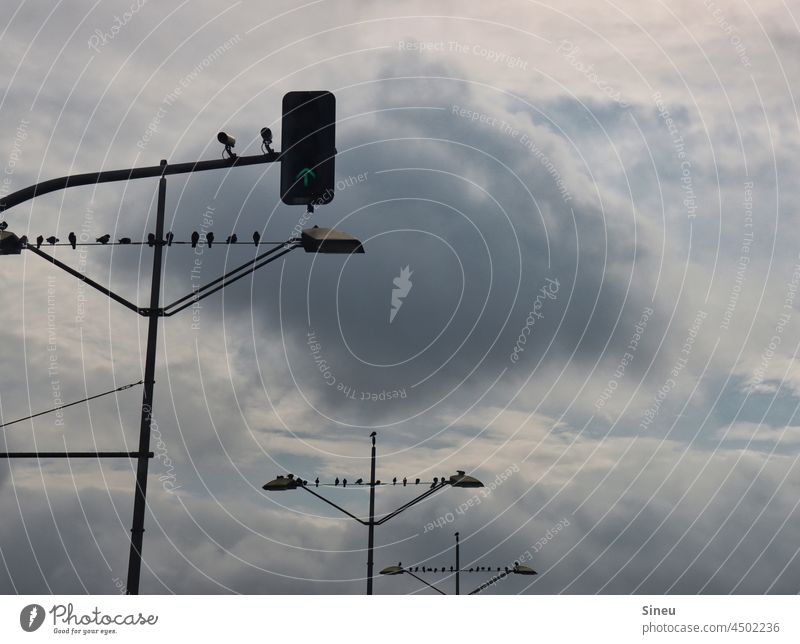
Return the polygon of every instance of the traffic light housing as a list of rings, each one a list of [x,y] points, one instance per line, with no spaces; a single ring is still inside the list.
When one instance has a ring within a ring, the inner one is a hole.
[[[284,95],[282,104],[281,171],[281,200],[289,205],[321,205],[332,201],[334,194],[335,170],[335,97],[330,91],[293,91]]]

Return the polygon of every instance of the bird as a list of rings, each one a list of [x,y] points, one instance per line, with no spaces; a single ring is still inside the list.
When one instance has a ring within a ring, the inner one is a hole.
[[[238,238],[236,234],[229,235],[226,241],[227,244],[235,244],[238,242]]]
[[[416,478],[415,483],[416,484],[418,485],[421,481],[421,479],[420,478]]]
[[[355,484],[358,485],[362,485],[363,483],[363,478],[360,478],[356,480]]]
[[[436,486],[438,482],[438,477],[434,477],[433,481],[431,485],[431,488],[437,487]]]
[[[104,245],[108,243],[112,237],[108,234],[103,235],[103,236],[96,238],[96,242],[98,242]]]
[[[438,572],[438,568],[434,568],[433,572],[436,573]]]
[[[1,223],[0,221],[0,231],[4,231],[7,229],[8,225],[6,221],[2,221]]]
[[[381,485],[381,481],[380,480],[376,480],[375,485],[377,486]]]
[[[408,478],[404,477],[402,482],[404,487],[407,485],[407,479]]]
[[[209,232],[206,234],[206,238],[208,245],[208,247],[211,248],[214,240],[214,236],[213,232]]]
[[[77,238],[74,232],[70,232],[68,236],[68,239],[72,249],[76,249]]]
[[[454,568],[451,564],[450,568],[450,572],[454,572]]]
[[[343,478],[342,482],[342,486],[345,487],[346,487],[347,483],[347,479],[345,478]]]
[[[58,238],[54,236],[51,236],[46,239],[46,240],[49,244],[54,245],[60,240]]]
[[[123,237],[118,240],[120,244],[131,244],[131,238],[127,237]]]
[[[339,479],[337,476],[334,483],[335,486],[338,486],[339,484]]]
[[[155,234],[153,233],[149,233],[147,237],[148,237],[148,246],[152,248],[155,244],[155,239],[156,241]]]
[[[253,234],[252,238],[255,246],[258,246],[260,239],[260,233],[256,230]]]
[[[315,487],[319,487],[319,478],[318,476],[315,480]]]
[[[19,241],[22,246],[27,246],[28,240],[28,239],[27,235],[24,235],[20,237]]]
[[[171,246],[174,238],[174,235],[171,231],[166,234],[166,241],[168,246]]]
[[[199,233],[197,231],[193,231],[191,235],[191,247],[195,249],[197,245],[200,237]]]
[[[398,484],[397,483],[397,477],[394,477],[392,483],[394,485]]]
[[[37,249],[40,248],[44,240],[43,236],[42,235],[38,235],[36,239],[36,245]]]

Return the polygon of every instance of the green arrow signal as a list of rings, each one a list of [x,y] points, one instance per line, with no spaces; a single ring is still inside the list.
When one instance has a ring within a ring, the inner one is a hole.
[[[296,179],[300,179],[302,177],[305,188],[308,186],[309,175],[315,179],[316,175],[312,169],[306,167],[299,171],[296,176]]]

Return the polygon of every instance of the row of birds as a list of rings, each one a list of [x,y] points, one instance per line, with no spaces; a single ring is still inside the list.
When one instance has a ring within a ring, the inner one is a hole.
[[[423,482],[420,478],[416,478],[413,482],[405,477],[400,480],[396,477],[393,477],[391,485],[401,484],[403,486],[410,484],[418,485]],[[340,479],[336,477],[333,484],[327,483],[322,483],[322,485],[332,486],[338,486],[347,487],[348,481],[346,478]],[[350,486],[355,485],[360,486],[365,485],[369,486],[369,482],[365,482],[361,477],[354,482],[350,482]],[[430,482],[431,488],[439,484],[440,480],[438,477],[434,477],[432,482]],[[319,487],[321,483],[318,477],[314,481],[315,487]],[[308,481],[297,478],[298,483],[302,483],[304,485],[308,485]],[[376,480],[375,485],[388,485],[388,483],[383,483],[379,480]],[[441,482],[446,481],[445,477],[441,477]],[[288,478],[294,478],[290,474]],[[426,481],[425,484],[430,483]]]
[[[406,568],[410,572],[431,572],[435,573],[439,572],[444,573],[448,572],[452,573],[456,572],[454,566],[450,566],[449,570],[445,565],[440,568],[436,567],[416,566]],[[503,572],[502,568],[498,566],[495,571],[492,566],[478,566],[460,570],[459,572]],[[504,566],[504,570],[507,574],[513,571],[507,566]],[[398,562],[398,567],[402,568],[402,563]]]
[[[153,233],[148,234],[147,242],[148,246],[164,245],[171,246],[174,240],[174,233],[168,232],[163,240],[158,240]],[[40,234],[36,239],[36,247],[40,248],[45,241],[51,245],[57,244],[60,240],[57,236],[44,237]],[[200,242],[202,236],[195,230],[191,235],[191,247],[196,248]],[[213,232],[207,232],[204,237],[204,242],[210,248],[212,247],[215,237]],[[70,232],[67,239],[74,250],[77,246],[78,240],[74,232]],[[111,241],[111,235],[107,234],[96,238],[96,242],[105,245]],[[238,244],[238,238],[236,234],[230,234],[226,240],[226,244]],[[258,246],[261,239],[261,234],[257,231],[252,234],[252,240],[254,245]],[[118,239],[118,244],[133,244],[132,239],[128,237],[123,237]],[[28,244],[28,236],[24,236],[19,239],[24,244]],[[187,243],[185,242],[175,242],[178,243]]]

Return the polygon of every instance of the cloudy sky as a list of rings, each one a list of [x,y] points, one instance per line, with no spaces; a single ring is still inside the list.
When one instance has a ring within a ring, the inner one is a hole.
[[[2,194],[66,174],[220,157],[219,129],[235,134],[238,154],[259,154],[261,126],[270,126],[279,150],[281,97],[289,90],[330,89],[337,98],[337,194],[308,220],[303,208],[280,203],[276,164],[168,178],[167,227],[182,241],[195,230],[247,241],[257,229],[265,240],[286,240],[297,226],[336,226],[364,240],[364,256],[316,256],[297,251],[160,325],[153,444],[141,592],[146,593],[363,593],[367,531],[301,491],[267,496],[260,485],[288,471],[310,480],[369,477],[369,432],[378,431],[378,479],[429,480],[463,468],[488,484],[483,491],[447,489],[376,530],[376,565],[451,566],[454,531],[460,532],[463,568],[527,563],[539,576],[509,578],[486,593],[797,593],[800,404],[800,255],[796,244],[800,134],[795,96],[800,41],[797,10],[783,1],[488,3],[342,0],[255,2],[105,0],[55,3],[9,0],[0,39]],[[9,421],[142,379],[146,321],[28,252],[2,258],[0,416]],[[134,472],[129,461],[18,461],[0,466],[0,590],[5,593],[116,593],[125,587]],[[16,234],[144,239],[155,228],[155,179],[54,192],[2,213]],[[5,450],[136,450],[142,389],[136,388],[2,429]],[[55,256],[144,306],[147,301],[152,250],[146,246],[55,248]],[[166,252],[163,298],[168,302],[254,256],[253,245],[173,248]],[[366,513],[368,490],[349,487],[324,491],[356,514]],[[388,512],[425,488],[381,487],[377,511]],[[376,579],[377,594],[427,592],[412,579]],[[462,589],[479,586],[488,573],[466,573]],[[450,593],[452,577],[427,574]],[[396,283],[405,284],[399,307],[391,303]]]

